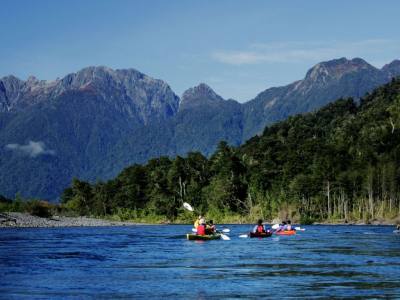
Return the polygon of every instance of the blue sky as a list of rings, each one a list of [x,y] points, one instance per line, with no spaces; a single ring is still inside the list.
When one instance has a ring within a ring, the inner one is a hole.
[[[90,65],[104,65],[113,68],[134,68],[150,76],[165,80],[179,96],[188,87],[204,82],[225,98],[233,98],[241,102],[249,100],[268,87],[284,85],[302,78],[311,66],[321,61],[342,57],[360,57],[378,67],[400,57],[400,17],[400,1],[275,1],[241,1],[215,0],[205,1],[145,0],[141,1],[43,0],[2,0],[0,10],[0,77],[13,74],[23,79],[32,74],[41,79],[52,80]]]

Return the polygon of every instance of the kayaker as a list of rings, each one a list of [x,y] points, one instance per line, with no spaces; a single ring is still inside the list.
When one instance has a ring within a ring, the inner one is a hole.
[[[197,227],[198,227],[200,223],[199,223],[202,218],[203,218],[202,215],[199,215],[199,216],[194,223],[194,228],[197,229]]]
[[[400,224],[398,224],[396,228],[396,230],[399,230],[400,232]]]
[[[259,219],[257,223],[257,225],[255,225],[252,231],[254,233],[264,233],[266,232],[264,227],[262,223],[263,223],[263,220],[261,219]]]
[[[199,221],[199,225],[197,227],[197,235],[206,235],[206,222],[204,218],[201,218]]]
[[[275,231],[276,232],[284,231],[286,230],[287,222],[283,221]]]
[[[216,229],[216,227],[214,223],[213,224],[213,220],[209,220],[208,225],[207,223],[206,230],[207,234],[211,234],[215,233]]]
[[[285,231],[289,231],[292,230],[291,221],[289,220],[287,220],[287,223],[284,229]]]

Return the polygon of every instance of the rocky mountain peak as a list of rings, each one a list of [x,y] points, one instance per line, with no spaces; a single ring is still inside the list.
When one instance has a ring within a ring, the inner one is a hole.
[[[194,87],[190,88],[184,92],[181,99],[182,103],[187,102],[203,102],[205,101],[210,102],[215,101],[219,101],[223,100],[223,98],[217,94],[208,85],[204,83],[200,83],[200,84]]]
[[[344,57],[337,59],[319,63],[310,69],[307,73],[305,79],[307,81],[318,82],[322,82],[324,83],[332,79],[340,79],[344,75],[352,72],[356,72],[365,69],[378,70],[372,66],[362,59],[360,58],[356,58],[349,60]]]
[[[64,93],[70,91],[83,92],[88,91],[97,95],[99,99],[108,103],[125,113],[129,116],[137,118],[146,123],[153,119],[164,119],[174,115],[178,111],[179,99],[164,81],[152,78],[134,69],[114,70],[104,66],[89,66],[75,73],[68,74],[64,78],[51,81],[39,80],[33,76],[24,81],[12,76],[5,77],[0,80],[3,84],[3,98],[8,100],[7,104],[0,107],[0,111],[15,110],[19,110],[40,102],[47,102],[52,101]]]
[[[389,78],[397,77],[400,76],[400,60],[396,59],[397,60],[394,60],[390,63],[383,66],[381,70],[386,73]]]
[[[102,98],[106,101],[115,103],[113,105],[119,105],[122,111],[128,112],[129,115],[139,114],[140,118],[146,123],[153,118],[159,118],[164,119],[174,115],[177,111],[179,103],[179,99],[164,81],[152,78],[134,69],[113,69],[102,66],[91,66],[74,73],[68,75],[62,79],[64,89],[84,90],[89,89],[94,91]]]

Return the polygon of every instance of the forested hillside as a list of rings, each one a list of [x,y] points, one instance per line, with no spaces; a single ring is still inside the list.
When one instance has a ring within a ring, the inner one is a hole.
[[[400,79],[389,83],[361,99],[359,104],[352,99],[340,99],[315,112],[296,116],[266,128],[261,136],[252,138],[240,147],[234,148],[221,141],[218,148],[209,159],[196,152],[189,153],[184,157],[179,156],[174,159],[163,157],[150,160],[146,165],[133,165],[123,170],[115,179],[94,184],[74,179],[70,188],[66,189],[62,197],[66,207],[82,214],[104,215],[117,213],[124,218],[141,218],[150,217],[154,219],[181,220],[191,218],[182,209],[183,201],[189,202],[198,210],[219,221],[247,220],[258,217],[270,219],[277,216],[297,219],[302,221],[335,219],[368,221],[377,218],[393,218],[399,215],[400,207]]]

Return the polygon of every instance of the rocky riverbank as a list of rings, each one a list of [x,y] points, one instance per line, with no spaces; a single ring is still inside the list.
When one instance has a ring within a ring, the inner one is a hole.
[[[18,213],[15,212],[11,213],[0,213],[0,228],[9,227],[67,227],[100,226],[128,226],[137,225],[139,224],[128,222],[122,222],[99,219],[84,217],[74,217],[54,216],[50,218],[43,218],[31,215],[27,213]]]

